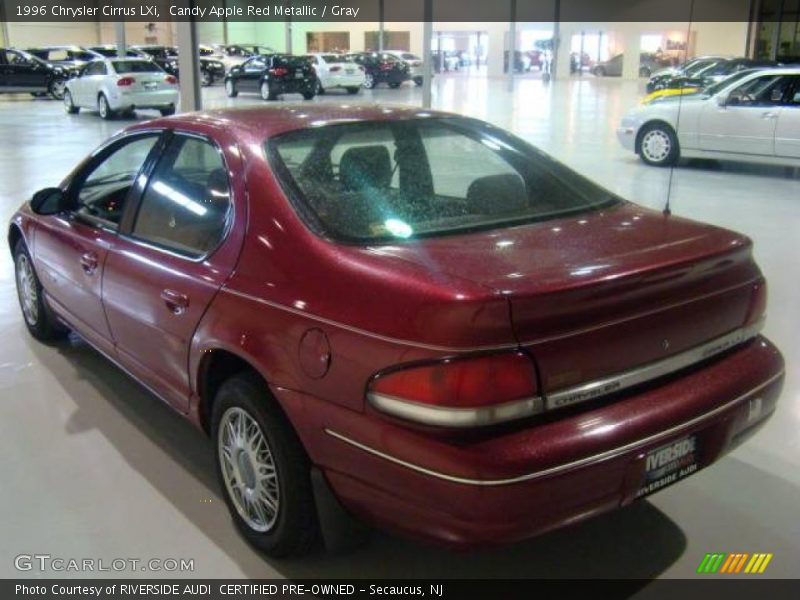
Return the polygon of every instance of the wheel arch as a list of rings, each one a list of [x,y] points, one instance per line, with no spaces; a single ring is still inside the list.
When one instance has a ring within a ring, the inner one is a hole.
[[[11,223],[8,231],[7,238],[9,246],[10,252],[13,254],[15,250],[16,246],[20,240],[24,240],[24,235],[21,229],[17,223]]]

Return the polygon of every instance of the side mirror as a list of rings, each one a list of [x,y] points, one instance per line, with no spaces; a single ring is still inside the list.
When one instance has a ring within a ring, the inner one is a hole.
[[[51,215],[61,213],[68,209],[67,197],[60,188],[45,188],[36,192],[33,196],[30,202],[31,209],[35,214],[42,215]]]

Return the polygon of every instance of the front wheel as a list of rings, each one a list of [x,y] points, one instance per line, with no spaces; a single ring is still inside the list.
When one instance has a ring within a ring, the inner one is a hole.
[[[253,372],[246,372],[235,376],[223,383],[214,400],[212,420],[212,435],[216,448],[215,457],[218,475],[224,498],[234,522],[247,541],[265,553],[277,557],[302,554],[310,550],[318,536],[318,523],[310,476],[311,464],[297,436],[264,382]]]
[[[678,139],[669,124],[656,123],[645,126],[638,137],[637,152],[646,164],[654,166],[670,166],[676,163],[680,155]]]
[[[416,86],[422,86],[423,84],[423,77],[415,77],[414,80],[414,82]]]
[[[20,239],[16,244],[14,252],[16,288],[26,327],[33,337],[41,341],[52,341],[64,337],[67,331],[51,313],[45,302],[42,287],[34,268],[30,255],[24,242]]]
[[[367,89],[372,89],[374,88],[376,84],[375,79],[373,75],[369,73],[368,72],[365,76],[365,81],[364,79],[363,87]]]
[[[326,92],[325,88],[322,85],[320,80],[318,79],[315,85],[315,94],[320,95],[324,95]]]
[[[104,94],[100,94],[98,101],[98,111],[101,118],[105,120],[109,120],[114,117],[114,113],[110,107],[106,98]]]
[[[238,96],[238,91],[233,80],[229,79],[225,81],[225,86],[227,97],[234,98]]]
[[[278,99],[278,94],[274,93],[271,87],[267,81],[263,81],[260,87],[260,94],[263,100],[270,101],[274,101]]]
[[[59,100],[63,100],[66,88],[66,80],[62,78],[55,78],[50,84],[48,88],[48,92],[54,99]]]
[[[350,87],[346,88],[348,94],[354,95],[359,93],[360,92],[360,88],[358,87]]]
[[[593,69],[593,74],[598,77],[603,77],[607,74],[606,73],[605,69],[602,67],[595,67],[597,68]]]
[[[159,110],[162,116],[170,116],[175,114],[176,110],[175,105],[171,105],[167,107],[160,109]]]
[[[75,114],[79,113],[80,108],[74,105],[70,91],[66,90],[64,96],[64,109],[67,114]]]
[[[316,95],[314,91],[313,90],[309,90],[302,93],[304,100],[312,100],[315,96]]]
[[[200,80],[201,86],[206,87],[211,86],[213,82],[213,77],[209,71],[202,69],[200,75]]]
[[[400,87],[401,83],[399,82],[392,82],[388,84],[391,89],[396,89]]]

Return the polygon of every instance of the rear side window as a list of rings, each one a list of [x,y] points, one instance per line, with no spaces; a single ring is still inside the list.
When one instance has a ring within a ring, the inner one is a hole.
[[[177,134],[170,143],[151,177],[141,202],[132,233],[134,237],[194,258],[204,256],[216,248],[224,236],[231,213],[230,185],[224,162],[219,150],[207,141]]]
[[[117,74],[145,73],[159,72],[163,70],[154,62],[146,60],[141,60],[139,61],[113,61],[113,67]]]
[[[618,198],[513,136],[479,122],[460,118],[416,118],[403,120],[322,126],[284,134],[271,141],[266,150],[297,209],[312,227],[340,241],[366,243],[438,236],[452,233],[502,227],[533,221],[553,219],[617,204]]]

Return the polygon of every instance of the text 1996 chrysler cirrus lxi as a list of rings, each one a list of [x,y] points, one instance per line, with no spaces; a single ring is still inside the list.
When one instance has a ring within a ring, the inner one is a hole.
[[[779,351],[761,335],[767,288],[745,235],[649,210],[620,199],[507,132],[471,118],[406,108],[291,106],[211,111],[135,124],[111,139],[76,168],[59,187],[39,191],[13,218],[8,235],[25,323],[33,336],[44,341],[73,330],[211,436],[220,483],[234,522],[250,542],[274,556],[308,550],[321,531],[322,499],[361,521],[456,546],[506,543],[631,503],[712,463],[747,437],[774,411],[785,371]]]

